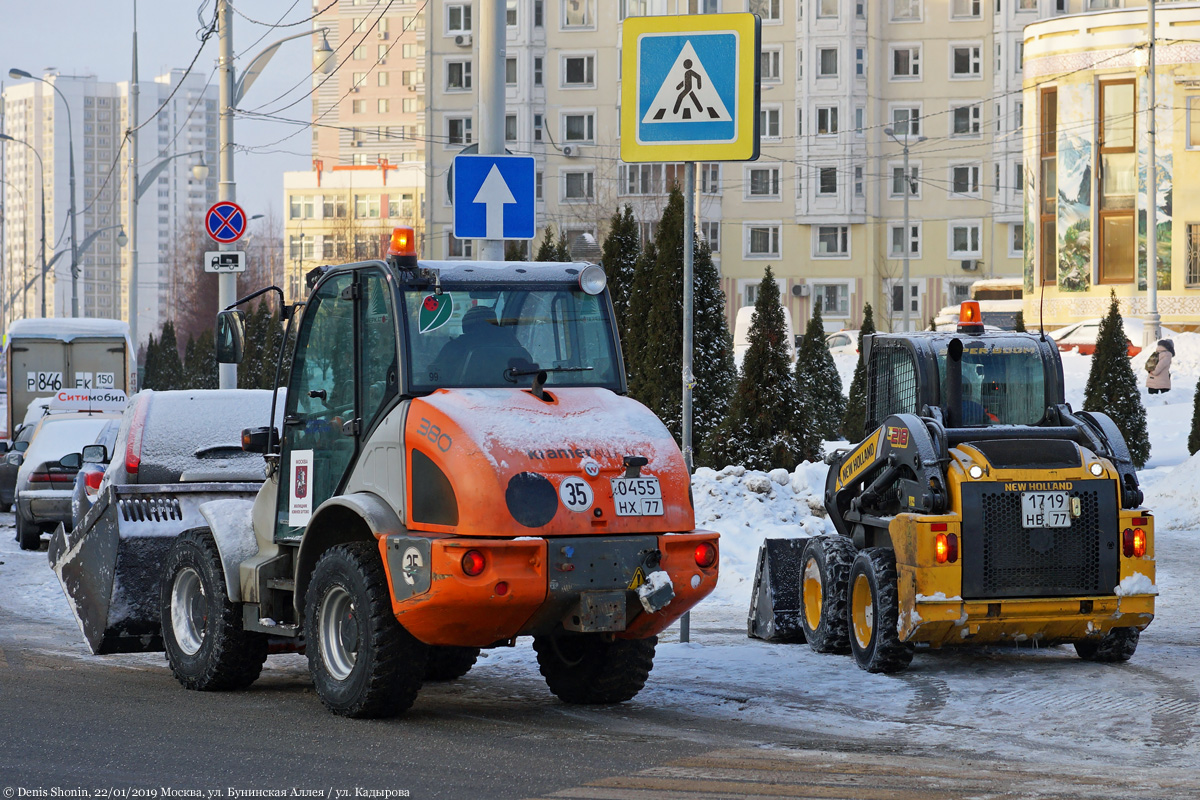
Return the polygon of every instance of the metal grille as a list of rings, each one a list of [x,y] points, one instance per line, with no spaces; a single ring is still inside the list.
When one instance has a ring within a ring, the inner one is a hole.
[[[1188,223],[1187,228],[1186,253],[1186,284],[1190,287],[1200,285],[1200,223]]]
[[[878,342],[872,347],[871,358],[868,370],[868,381],[871,388],[870,394],[872,401],[869,411],[868,429],[873,429],[890,415],[902,413],[916,414],[918,404],[918,389],[915,363],[911,352],[901,343]]]
[[[146,497],[123,498],[118,501],[118,507],[124,521],[133,522],[182,520],[183,516],[179,501],[175,498],[162,496],[148,496]]]
[[[1078,447],[1071,441],[1054,440],[1008,439],[1010,440],[978,441],[969,442],[971,446],[979,450],[994,468],[1003,469],[1032,467],[1053,468],[1080,468],[1081,458]]]

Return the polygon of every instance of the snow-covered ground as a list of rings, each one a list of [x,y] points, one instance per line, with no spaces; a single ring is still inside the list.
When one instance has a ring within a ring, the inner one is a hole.
[[[699,525],[721,532],[721,580],[716,593],[692,613],[692,643],[679,643],[677,628],[663,635],[649,685],[627,708],[630,716],[640,707],[665,709],[685,719],[696,716],[775,726],[803,733],[968,752],[1000,761],[1194,768],[1200,761],[1200,613],[1196,575],[1200,574],[1200,458],[1188,460],[1186,446],[1195,386],[1200,374],[1200,335],[1190,334],[1176,339],[1175,388],[1166,395],[1142,398],[1149,410],[1153,457],[1142,477],[1147,503],[1157,517],[1157,616],[1129,664],[1092,665],[1077,658],[1072,647],[1031,648],[1000,647],[919,651],[910,669],[896,676],[871,675],[856,668],[848,656],[817,655],[804,645],[769,644],[745,637],[746,620],[758,546],[764,538],[812,535],[828,529],[821,503],[826,467],[818,463],[768,474],[733,468],[698,471],[693,484]],[[0,539],[0,608],[18,617],[50,624],[34,643],[60,658],[90,658],[42,553],[21,553],[6,530]],[[539,696],[545,693],[531,648],[524,641],[515,648],[489,651],[454,691],[485,692],[501,678],[528,683],[523,695]],[[1063,358],[1070,403],[1078,409],[1091,358],[1067,353]],[[105,657],[105,664],[155,665],[169,681],[161,655]],[[297,656],[273,656],[268,668],[303,673],[305,661]],[[847,387],[854,358],[837,359]]]

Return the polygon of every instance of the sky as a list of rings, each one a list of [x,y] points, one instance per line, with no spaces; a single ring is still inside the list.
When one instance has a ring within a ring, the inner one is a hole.
[[[34,4],[5,0],[0,28],[0,81],[4,87],[13,83],[6,73],[14,66],[39,76],[47,68],[56,68],[63,74],[95,74],[99,81],[128,81],[131,75],[132,37],[134,0],[43,0]],[[234,169],[237,201],[252,215],[273,211],[282,218],[283,196],[282,173],[311,168],[311,134],[293,125],[235,117],[234,141],[245,146],[267,145],[300,129],[295,136],[271,148],[271,153],[236,153]],[[137,5],[140,80],[147,81],[174,68],[186,68],[199,49],[197,10],[210,22],[214,14],[214,0],[142,0]],[[300,21],[313,13],[309,0],[238,0],[233,21],[233,43],[237,69],[244,69],[259,51],[281,38],[311,28],[310,24],[276,30],[249,22],[246,17],[271,23]],[[311,84],[303,78],[311,72],[311,41],[303,38],[283,44],[244,98],[242,107],[253,108],[292,90],[285,100],[270,103],[265,110],[271,111],[304,96]],[[193,70],[216,83],[217,36],[213,35],[204,46]],[[311,117],[311,102],[306,98],[281,114],[298,120]],[[143,120],[153,110],[144,100],[140,108]]]

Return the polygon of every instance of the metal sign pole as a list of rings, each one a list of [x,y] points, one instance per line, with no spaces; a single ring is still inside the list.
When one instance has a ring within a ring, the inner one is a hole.
[[[233,127],[234,75],[231,18],[232,9],[228,0],[218,0],[219,80],[219,171],[218,200],[231,202],[236,200],[236,186],[234,178],[234,148]],[[236,301],[236,273],[226,273],[218,276],[218,309],[223,309]],[[220,364],[219,369],[219,389],[237,389],[237,364]],[[220,244],[220,250],[232,249],[232,244]]]
[[[479,114],[480,124],[479,153],[485,155],[500,155],[504,153],[505,98],[506,24],[505,3],[501,0],[485,0],[479,4],[481,21],[479,32]],[[504,241],[500,239],[483,239],[480,257],[484,260],[500,261],[504,259]],[[470,198],[456,198],[456,202],[470,202]]]
[[[682,420],[682,450],[686,467],[690,476],[694,467],[692,436],[692,422],[693,412],[692,395],[694,383],[693,366],[694,259],[695,195],[695,162],[689,161],[685,163],[684,194],[683,291]],[[690,641],[690,611],[680,618],[680,642]]]

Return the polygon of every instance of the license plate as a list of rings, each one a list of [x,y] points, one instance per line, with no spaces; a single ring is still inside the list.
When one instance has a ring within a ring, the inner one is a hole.
[[[615,511],[618,516],[656,516],[664,514],[664,510],[659,480],[655,477],[645,477],[631,478],[622,477],[611,479]]]
[[[1071,526],[1071,509],[1070,498],[1067,492],[1023,492],[1021,496],[1022,522],[1024,528],[1062,528]]]

